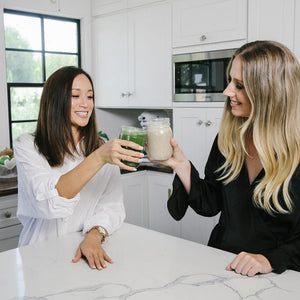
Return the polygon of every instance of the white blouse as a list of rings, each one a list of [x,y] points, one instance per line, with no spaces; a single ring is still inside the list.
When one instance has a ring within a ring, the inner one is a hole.
[[[125,211],[123,203],[123,196],[120,173],[119,167],[108,164],[104,165],[74,198],[70,199],[59,196],[55,186],[61,176],[75,167],[84,160],[84,156],[66,157],[63,166],[57,167],[51,167],[48,163],[44,156],[39,153],[34,143],[34,136],[26,134],[19,137],[14,143],[14,151],[16,159],[18,175],[18,205],[17,216],[23,226],[19,241],[19,246],[23,246],[54,237],[60,236],[70,232],[80,231],[84,234],[96,225],[103,226],[111,234],[120,227],[125,217]]]

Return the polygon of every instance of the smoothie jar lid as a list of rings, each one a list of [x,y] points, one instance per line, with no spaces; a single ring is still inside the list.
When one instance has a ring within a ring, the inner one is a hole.
[[[168,118],[154,118],[149,120],[149,124],[147,125],[152,126],[169,126],[170,124],[170,119]]]

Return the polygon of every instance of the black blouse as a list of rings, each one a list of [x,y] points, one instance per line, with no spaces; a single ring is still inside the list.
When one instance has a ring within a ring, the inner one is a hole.
[[[225,159],[218,149],[216,138],[212,147],[205,169],[205,179],[201,179],[198,172],[192,164],[191,173],[191,186],[190,195],[187,194],[183,185],[178,176],[176,175],[173,182],[173,192],[168,202],[168,210],[174,219],[179,220],[185,215],[188,206],[192,207],[196,213],[205,216],[213,216],[221,212],[220,218],[218,223],[213,230],[207,245],[235,253],[245,251],[250,253],[261,254],[267,258],[276,273],[281,273],[287,269],[291,269],[300,271],[300,165],[299,165],[290,182],[289,190],[291,198],[293,202],[293,212],[289,214],[277,214],[273,216],[270,215],[260,208],[254,206],[252,199],[253,191],[257,183],[264,175],[263,169],[251,185],[245,164],[238,177],[233,181],[226,185],[217,180],[218,175],[215,171],[224,163]]]

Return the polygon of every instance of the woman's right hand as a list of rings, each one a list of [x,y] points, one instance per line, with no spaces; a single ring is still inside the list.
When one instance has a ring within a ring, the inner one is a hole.
[[[107,163],[116,165],[126,170],[135,172],[136,168],[128,166],[121,161],[123,160],[136,163],[141,163],[141,158],[145,155],[139,151],[143,150],[143,147],[133,142],[125,140],[118,139],[114,139],[105,143],[96,150],[97,156],[98,159],[102,160],[103,164]],[[137,150],[137,151],[132,150],[124,148],[125,147]]]
[[[162,164],[170,167],[176,172],[183,184],[188,194],[189,194],[190,190],[191,182],[191,166],[190,162],[186,157],[183,152],[178,145],[177,140],[176,142],[174,138],[171,138],[171,145],[173,149],[173,151],[172,155],[168,160],[164,161],[158,161]]]
[[[190,164],[183,152],[178,145],[177,141],[173,138],[172,137],[170,142],[173,149],[173,151],[172,155],[169,159],[164,161],[160,161],[160,163],[170,167],[175,170],[176,173],[177,171],[178,170],[183,169],[187,167]]]

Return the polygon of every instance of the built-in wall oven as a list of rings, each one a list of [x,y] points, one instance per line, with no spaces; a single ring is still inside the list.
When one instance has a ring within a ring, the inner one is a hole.
[[[222,93],[227,84],[226,75],[226,70],[231,57],[235,51],[235,49],[230,49],[224,50],[173,55],[173,79],[174,101],[177,102],[211,101],[224,101],[225,97]]]

